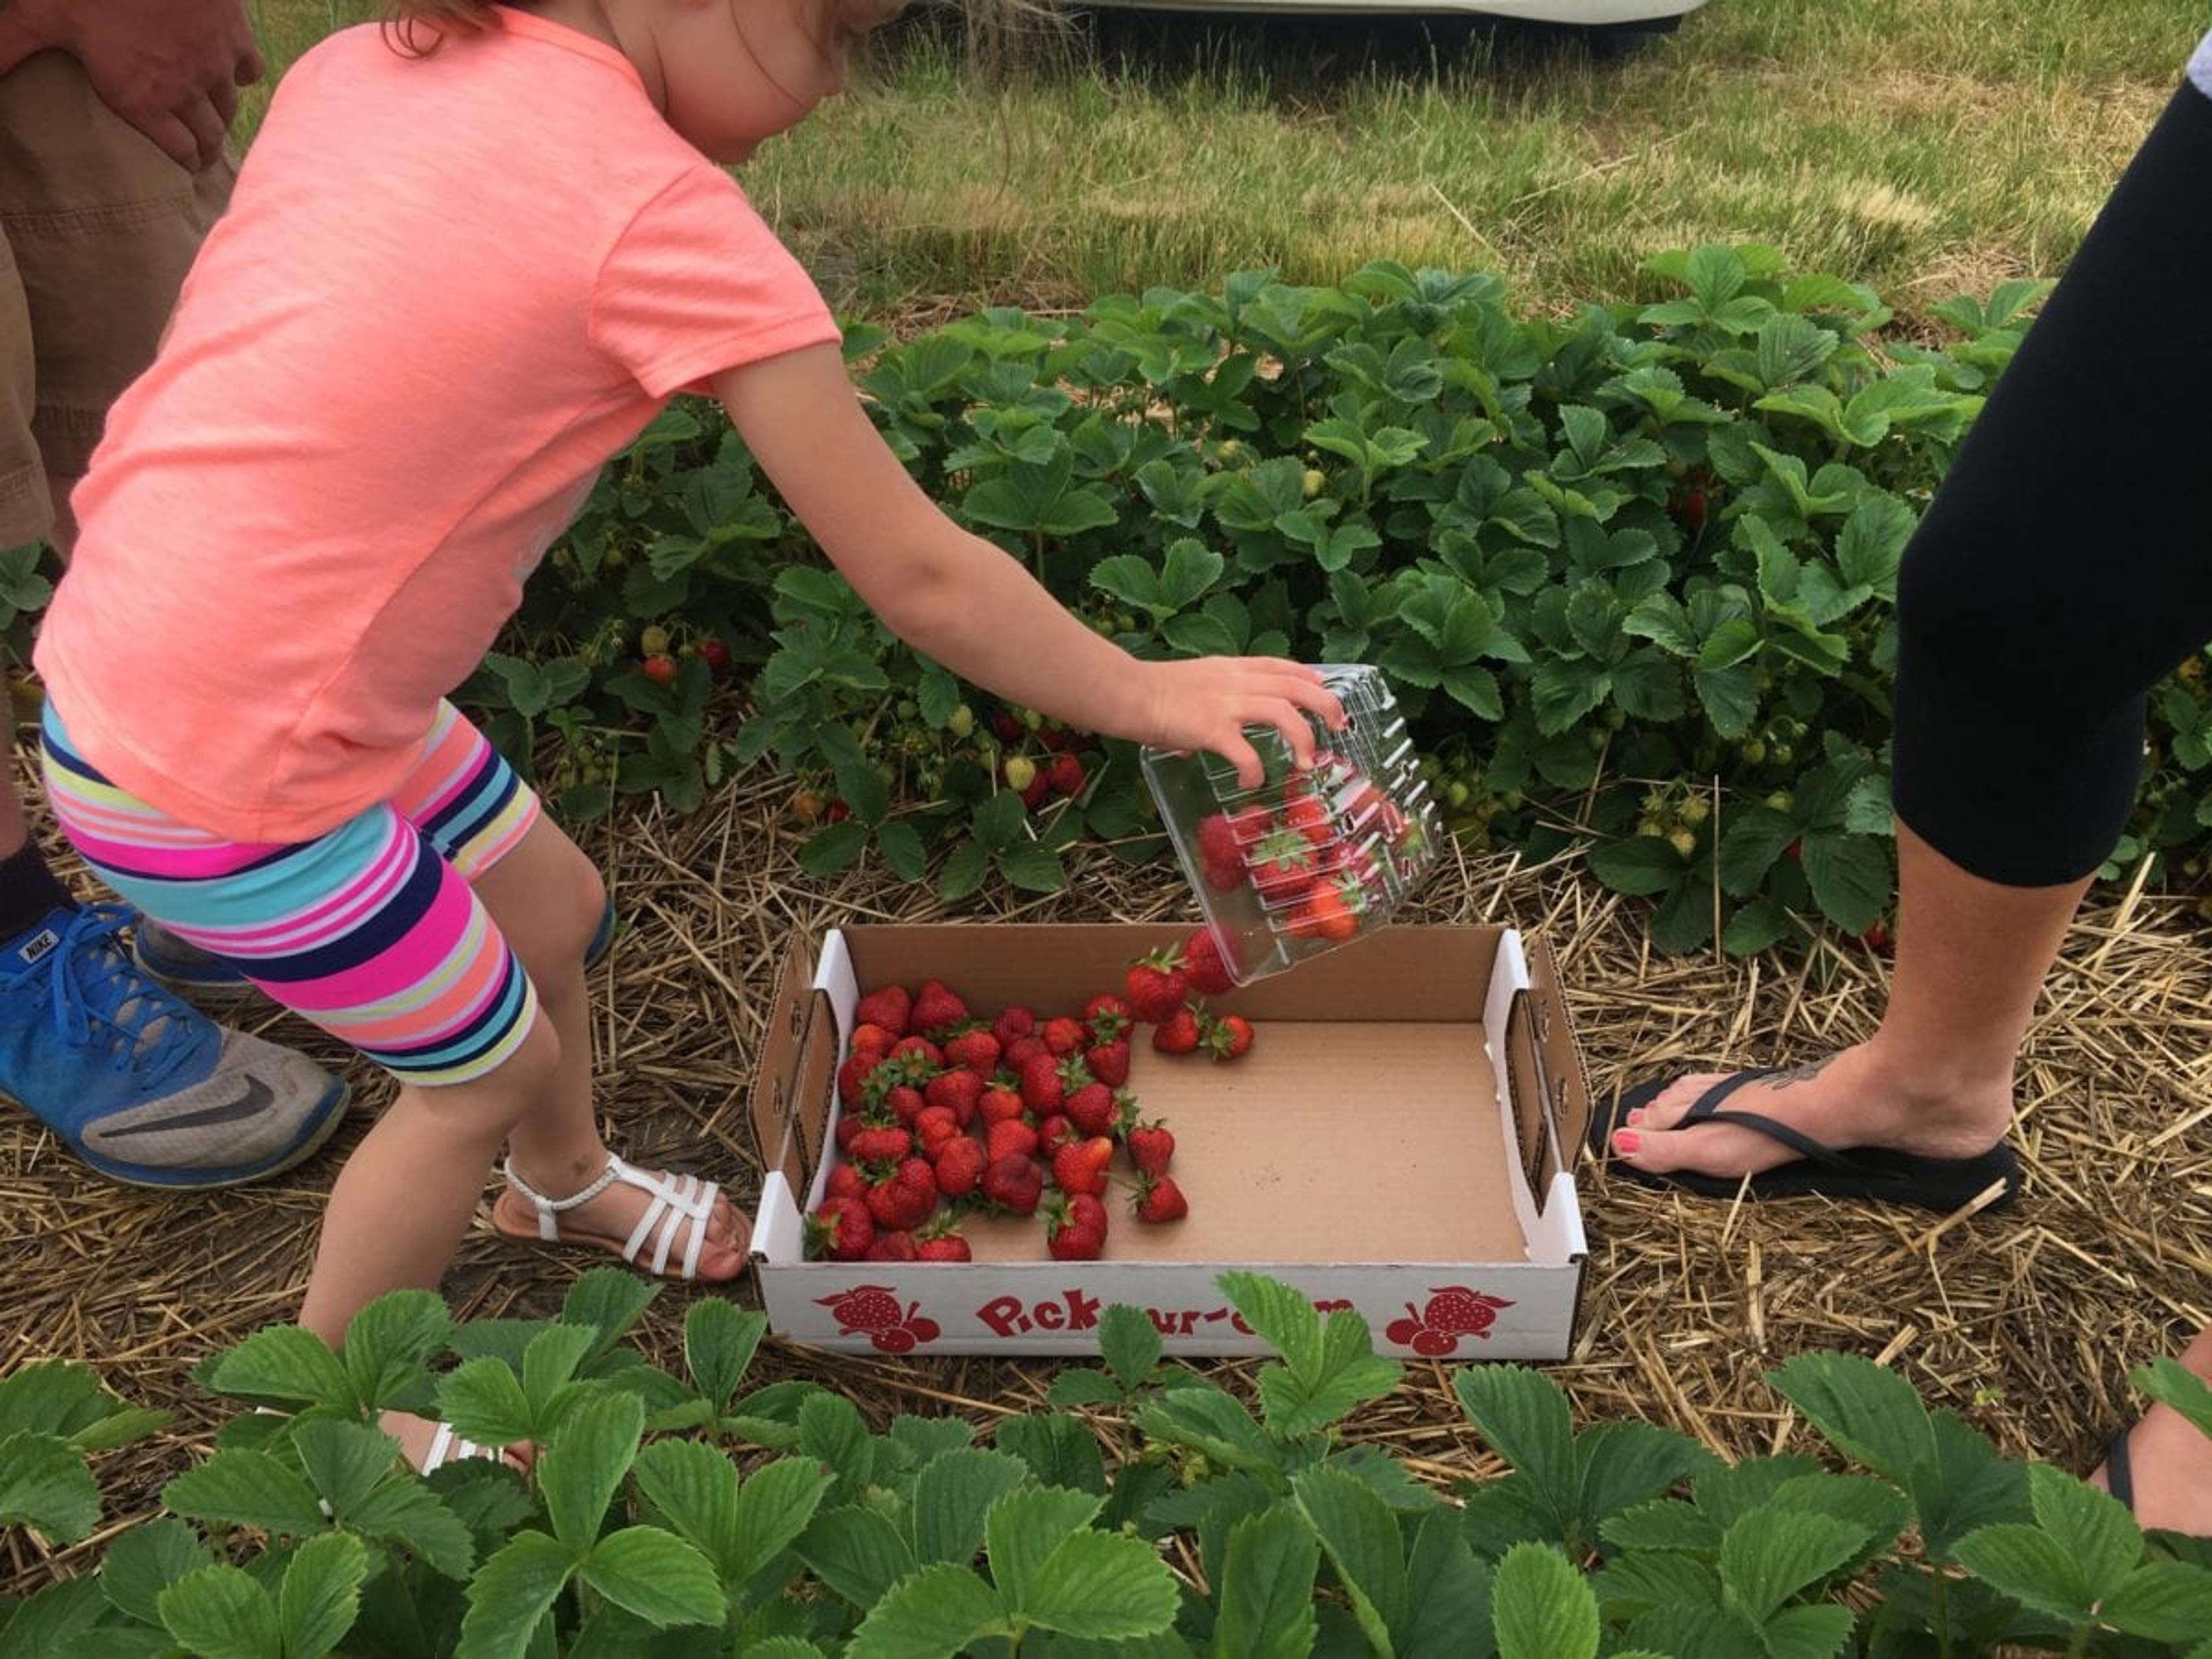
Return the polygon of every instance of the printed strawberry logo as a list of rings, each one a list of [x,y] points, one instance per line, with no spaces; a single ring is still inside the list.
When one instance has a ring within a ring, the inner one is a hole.
[[[887,1330],[902,1323],[899,1306],[888,1285],[858,1285],[829,1297],[817,1298],[817,1304],[827,1307],[841,1327],[841,1334]]]
[[[1418,1312],[1410,1303],[1406,1304],[1407,1317],[1393,1321],[1385,1329],[1386,1338],[1395,1345],[1409,1347],[1421,1357],[1437,1358],[1455,1352],[1462,1336],[1473,1336],[1486,1340],[1498,1311],[1514,1305],[1512,1302],[1461,1285],[1432,1288],[1425,1306]]]
[[[1457,1334],[1484,1335],[1494,1323],[1498,1311],[1513,1304],[1508,1301],[1462,1286],[1449,1286],[1434,1290],[1423,1311],[1423,1321],[1429,1328]]]
[[[937,1340],[942,1331],[936,1321],[919,1315],[919,1303],[909,1305],[902,1314],[890,1286],[860,1285],[830,1297],[816,1299],[817,1304],[829,1308],[843,1336],[866,1334],[872,1346],[883,1353],[903,1353]]]

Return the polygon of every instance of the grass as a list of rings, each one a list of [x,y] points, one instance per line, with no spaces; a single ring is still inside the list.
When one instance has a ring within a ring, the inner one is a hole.
[[[1285,19],[1139,30],[1119,17],[1112,51],[1077,28],[1033,67],[985,77],[968,72],[939,30],[902,30],[866,87],[765,149],[741,173],[750,192],[842,307],[881,319],[990,302],[1079,306],[1098,293],[1155,286],[1210,287],[1237,269],[1274,265],[1296,282],[1330,282],[1375,258],[1501,271],[1526,303],[1550,307],[1641,292],[1640,265],[1654,252],[1711,240],[1770,241],[1798,266],[1868,282],[1906,313],[2012,276],[2054,274],[2063,264],[2172,88],[2204,24],[2192,0],[1712,0],[1679,31],[1620,61],[1463,26],[1376,29]],[[268,57],[280,68],[331,28],[374,13],[364,0],[253,0]]]

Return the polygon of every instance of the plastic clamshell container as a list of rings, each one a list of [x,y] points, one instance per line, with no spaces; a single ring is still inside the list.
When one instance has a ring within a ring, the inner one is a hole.
[[[1382,925],[1420,884],[1435,864],[1439,826],[1434,802],[1404,718],[1380,671],[1363,665],[1328,665],[1319,671],[1344,708],[1349,725],[1331,733],[1313,716],[1316,758],[1310,770],[1297,771],[1281,733],[1269,726],[1246,731],[1266,766],[1265,780],[1256,789],[1243,789],[1229,763],[1218,756],[1144,750],[1142,765],[1164,824],[1231,975],[1241,985],[1278,973]]]

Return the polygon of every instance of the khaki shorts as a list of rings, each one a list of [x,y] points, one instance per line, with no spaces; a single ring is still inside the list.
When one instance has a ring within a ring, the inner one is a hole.
[[[0,548],[43,538],[54,524],[46,475],[72,480],[84,472],[110,404],[151,362],[179,287],[208,227],[227,203],[236,166],[229,157],[194,177],[99,101],[76,59],[49,51],[0,76]]]

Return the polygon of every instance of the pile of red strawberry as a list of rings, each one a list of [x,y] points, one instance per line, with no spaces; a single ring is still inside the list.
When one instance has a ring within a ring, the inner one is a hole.
[[[1390,883],[1408,874],[1428,848],[1425,831],[1386,793],[1341,757],[1323,750],[1312,765],[1287,777],[1274,804],[1261,800],[1205,817],[1195,828],[1198,859],[1205,887],[1224,896],[1249,885],[1274,930],[1298,939],[1340,943],[1355,936],[1367,914],[1387,898]]]
[[[1133,1176],[1131,1211],[1140,1223],[1168,1223],[1188,1214],[1187,1200],[1168,1170],[1176,1140],[1162,1122],[1144,1121],[1128,1089],[1131,1032],[1139,1020],[1155,1024],[1152,1045],[1163,1054],[1204,1052],[1231,1060],[1249,1051],[1254,1029],[1241,1015],[1211,1015],[1197,998],[1231,988],[1209,933],[1201,928],[1182,945],[1146,957],[1128,969],[1125,998],[1102,994],[1075,1016],[1044,1018],[1018,1004],[986,1024],[941,981],[927,980],[915,994],[896,985],[865,995],[836,1083],[842,1108],[835,1135],[842,1156],[830,1170],[824,1200],[808,1220],[809,1254],[844,1261],[964,1261],[973,1258],[956,1218],[969,1210],[1044,1218],[1048,1252],[1062,1260],[1094,1259],[1103,1252],[1109,1223],[1104,1200],[1116,1151],[1126,1152]]]

